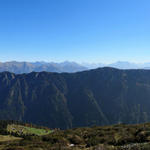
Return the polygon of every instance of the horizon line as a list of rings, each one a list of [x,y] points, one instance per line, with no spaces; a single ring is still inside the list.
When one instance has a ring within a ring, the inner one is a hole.
[[[23,63],[27,62],[25,63],[63,63],[67,62],[70,63],[85,64],[100,64],[107,65],[117,63],[121,62],[119,63],[128,63],[137,64],[141,64],[150,63],[150,61],[140,62],[131,61],[123,60],[124,61],[119,60],[110,62],[105,63],[107,62],[94,62],[82,61],[82,62],[71,60],[56,61],[39,60],[32,61],[24,60],[10,60],[6,61],[0,61],[0,63],[8,63],[12,62]]]

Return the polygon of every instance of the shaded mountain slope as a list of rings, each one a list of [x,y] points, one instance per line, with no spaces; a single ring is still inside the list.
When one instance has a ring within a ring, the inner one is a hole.
[[[83,126],[100,125],[112,124],[121,123],[138,123],[150,121],[150,71],[146,70],[120,70],[112,68],[102,68],[93,70],[75,73],[49,73],[45,72],[16,75],[12,73],[6,72],[0,73],[0,119],[10,119],[31,122],[36,124],[48,126],[54,128],[67,128]]]

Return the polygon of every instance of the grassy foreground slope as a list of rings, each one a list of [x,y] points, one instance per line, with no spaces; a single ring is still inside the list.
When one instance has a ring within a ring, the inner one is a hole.
[[[16,130],[20,131],[20,127],[21,127],[25,130],[26,130],[26,126],[21,125],[17,124],[12,124],[8,123],[6,128],[0,128],[2,132],[0,132],[2,134],[4,134],[0,136],[0,150],[81,150],[136,150],[150,150],[150,123],[131,125],[119,124],[121,125],[103,126],[87,127],[81,128],[77,128],[66,130],[55,130],[51,132],[45,129],[44,128],[40,130],[40,128],[33,127],[33,128],[28,127],[31,131],[30,133],[34,132],[39,133],[37,134],[30,134],[26,132],[22,132],[22,134],[19,133],[14,131]],[[3,139],[5,136],[5,141],[1,140],[1,136]],[[41,131],[46,130],[45,131],[45,135],[43,135],[44,133]],[[11,133],[9,130],[11,129]],[[2,127],[1,124],[0,127]],[[13,129],[14,132],[12,132]],[[8,132],[3,132],[6,131]]]
[[[3,142],[12,142],[17,141],[23,139],[21,138],[9,135],[0,135],[0,143]]]

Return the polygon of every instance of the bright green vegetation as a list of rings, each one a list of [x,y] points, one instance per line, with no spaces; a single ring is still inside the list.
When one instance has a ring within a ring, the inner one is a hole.
[[[41,136],[41,135],[45,135],[51,133],[51,131],[50,130],[40,129],[28,127],[25,127],[25,128],[27,132],[28,133],[29,133]]]
[[[17,133],[19,135],[36,135],[41,136],[42,135],[46,135],[52,132],[50,131],[52,130],[46,129],[44,129],[40,128],[42,129],[30,127],[21,125],[12,124],[8,124],[7,127],[7,131],[10,133]]]

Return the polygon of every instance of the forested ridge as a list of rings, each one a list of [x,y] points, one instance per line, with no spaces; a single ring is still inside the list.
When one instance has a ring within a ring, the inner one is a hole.
[[[34,123],[34,124],[47,126],[51,128],[60,128],[64,129],[68,128],[85,126],[114,124],[121,123],[138,123],[150,121],[150,70],[120,70],[112,68],[101,68],[93,70],[74,73],[59,73],[39,72],[41,73],[34,72],[27,74],[21,74],[17,75],[12,73],[6,72],[0,73],[0,120],[15,120]]]

